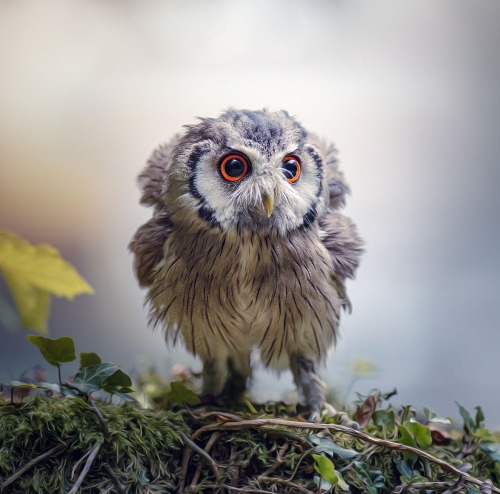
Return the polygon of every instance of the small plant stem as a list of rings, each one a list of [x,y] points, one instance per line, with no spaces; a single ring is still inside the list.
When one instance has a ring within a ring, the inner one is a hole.
[[[63,386],[62,378],[61,373],[61,369],[60,365],[57,366],[58,372],[58,377],[60,386]]]
[[[205,453],[209,454],[210,451],[222,435],[222,432],[216,431],[212,433],[212,434],[204,449]],[[204,463],[200,462],[193,477],[190,487],[195,487],[198,483],[202,468],[203,464]]]
[[[288,480],[274,477],[259,476],[257,480],[264,482],[271,483],[275,485],[280,485],[294,489],[298,492],[302,492],[306,494],[314,494],[310,490],[303,487]]]
[[[40,462],[51,456],[58,454],[67,448],[76,438],[71,438],[33,459],[24,465],[2,483],[0,485],[0,491],[2,491],[8,486],[29,470],[34,466]]]
[[[214,471],[214,473],[217,477],[218,473],[218,467],[216,463],[213,458],[209,455],[188,436],[184,432],[181,428],[177,426],[169,420],[164,421],[176,431],[190,448],[199,454],[208,461]]]
[[[107,436],[107,423],[103,416],[101,412],[91,397],[91,393],[88,393],[87,396],[88,402],[90,406],[96,414],[103,427],[105,436]]]
[[[71,489],[67,494],[76,494],[88,473],[91,467],[93,462],[99,451],[102,445],[101,443],[96,443],[91,450],[84,467],[77,480]]]

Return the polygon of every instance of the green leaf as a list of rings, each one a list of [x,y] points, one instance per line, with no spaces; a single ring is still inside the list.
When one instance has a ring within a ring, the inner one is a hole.
[[[428,427],[424,425],[413,419],[409,419],[411,420],[404,425],[413,437],[416,442],[422,449],[426,449],[432,445],[432,437],[431,432]]]
[[[244,400],[244,401],[246,405],[250,411],[250,412],[254,414],[258,414],[258,412],[255,408],[248,400]]]
[[[439,417],[435,412],[430,409],[426,407],[423,407],[423,409],[426,419],[427,422],[430,422],[438,424],[443,424],[452,425],[453,423],[452,419],[448,417],[447,418]]]
[[[500,443],[490,442],[482,442],[480,445],[480,449],[487,453],[493,461],[498,462],[500,462]]]
[[[47,334],[48,330],[47,321],[50,309],[50,292],[33,285],[24,279],[14,275],[8,271],[4,271],[4,278],[10,290],[21,319],[21,323],[23,327],[35,330],[42,334]]]
[[[476,406],[478,407],[475,407],[476,413],[475,424],[476,428],[479,428],[483,426],[483,423],[485,419],[484,414],[481,407],[480,406]]]
[[[59,367],[60,363],[73,361],[76,359],[74,342],[71,337],[64,337],[57,339],[52,339],[40,336],[28,335],[27,339],[32,343],[38,347],[46,361],[54,366]]]
[[[337,444],[332,440],[328,438],[320,437],[314,434],[309,437],[311,443],[315,445],[314,452],[319,453],[325,453],[331,456],[336,455],[342,459],[347,460],[356,457],[359,453],[355,450],[343,448]]]
[[[339,478],[335,469],[333,462],[328,458],[324,455],[312,454],[315,461],[315,465],[314,466],[316,471],[322,478],[328,482],[333,485],[337,485]]]
[[[408,446],[415,447],[416,445],[414,439],[412,435],[404,425],[398,425],[398,431],[400,436],[397,442]]]
[[[382,409],[374,412],[372,419],[377,427],[387,427],[391,429],[395,427],[395,414],[394,410],[390,409],[388,410]]]
[[[418,477],[422,477],[419,471],[415,470],[413,470],[405,461],[393,456],[393,461],[397,468],[402,478],[404,477],[410,479]]]
[[[16,389],[20,388],[25,389],[33,389],[37,388],[37,385],[32,383],[27,383],[13,380],[6,383],[4,384],[6,385]]]
[[[102,361],[101,359],[96,353],[92,352],[81,352],[80,355],[80,368],[87,367],[87,366],[100,364]]]
[[[123,392],[133,392],[130,388],[132,385],[132,381],[130,377],[125,373],[119,369],[110,376],[104,380],[103,385],[104,389],[108,392],[108,389],[115,390]]]
[[[187,405],[190,406],[194,406],[200,404],[201,402],[200,398],[182,382],[174,381],[171,384],[171,391],[168,393],[167,398],[169,402],[183,406]]]
[[[119,370],[117,365],[112,363],[103,363],[84,367],[78,371],[72,384],[84,393],[90,393],[103,389],[104,382],[117,371]]]
[[[71,299],[76,295],[83,293],[93,293],[93,289],[77,272],[70,264],[63,260],[57,250],[45,244],[34,246],[18,236],[8,232],[0,232],[0,268],[12,278],[18,278],[31,285],[59,296],[63,296]]]
[[[466,433],[471,433],[475,432],[476,428],[475,423],[472,418],[469,412],[461,405],[456,400],[455,404],[456,403],[459,409],[460,414],[464,422],[464,429]]]
[[[378,488],[385,488],[385,480],[384,475],[381,470],[373,470],[369,469],[365,463],[359,461],[355,461],[354,464],[356,469],[364,483],[366,487],[368,494],[378,494]]]

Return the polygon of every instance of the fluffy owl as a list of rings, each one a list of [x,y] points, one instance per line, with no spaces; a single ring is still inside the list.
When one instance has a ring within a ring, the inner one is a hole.
[[[152,218],[137,231],[129,247],[135,256],[135,271],[141,286],[147,288],[152,323],[164,328],[167,341],[181,339],[191,353],[200,357],[203,363],[202,396],[207,397],[237,397],[243,393],[251,374],[251,352],[256,348],[264,365],[279,370],[290,368],[301,398],[316,420],[325,401],[324,386],[316,371],[338,338],[340,310],[350,305],[345,288],[345,280],[354,276],[362,250],[362,243],[352,222],[336,211],[343,206],[348,187],[338,167],[335,148],[321,141],[286,112],[252,111],[230,109],[217,118],[202,119],[156,150],[139,176],[143,204],[153,208]]]

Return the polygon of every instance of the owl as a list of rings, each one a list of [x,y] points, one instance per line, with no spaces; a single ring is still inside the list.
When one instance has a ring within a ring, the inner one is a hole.
[[[156,150],[139,176],[143,204],[153,208],[152,218],[139,228],[130,244],[140,285],[146,288],[152,324],[163,327],[167,341],[182,340],[188,351],[202,359],[202,397],[206,400],[223,397],[236,398],[244,392],[252,372],[251,353],[257,350],[264,365],[279,371],[290,368],[302,401],[316,421],[325,402],[325,387],[318,374],[318,369],[337,340],[341,309],[350,307],[344,281],[354,276],[362,251],[362,242],[352,221],[337,211],[342,207],[349,189],[338,166],[335,148],[319,139],[285,111],[253,111],[229,109],[216,118],[204,118]]]

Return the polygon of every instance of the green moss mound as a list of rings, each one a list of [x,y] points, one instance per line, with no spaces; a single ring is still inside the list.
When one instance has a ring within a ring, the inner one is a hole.
[[[83,399],[33,396],[19,405],[0,400],[0,491],[7,493],[116,493],[174,493],[178,492],[237,493],[241,492],[286,493],[349,492],[353,493],[452,492],[478,493],[499,492],[500,471],[497,444],[494,437],[477,421],[472,420],[460,431],[417,425],[408,409],[395,413],[391,407],[372,409],[362,432],[336,425],[334,418],[326,419],[324,424],[310,424],[294,414],[292,409],[276,404],[232,412],[181,409],[177,411],[146,410],[131,404],[119,405],[97,402],[98,413]]]

